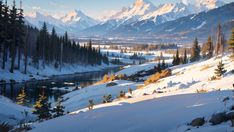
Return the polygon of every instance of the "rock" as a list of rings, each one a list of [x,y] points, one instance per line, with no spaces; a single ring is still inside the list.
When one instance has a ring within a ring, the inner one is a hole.
[[[233,120],[234,118],[234,112],[230,112],[226,114],[226,118],[229,120]]]
[[[233,128],[234,126],[234,112],[228,112],[230,113],[226,114],[227,119],[230,120],[231,120],[232,126]]]
[[[197,118],[193,120],[192,121],[190,124],[191,126],[195,127],[204,125],[205,121],[204,118]]]
[[[114,82],[109,82],[111,83],[106,84],[106,87],[111,87],[117,85],[118,85],[118,84]]]
[[[223,102],[225,102],[231,99],[229,97],[225,97],[223,100]]]
[[[224,113],[220,113],[212,115],[211,119],[208,121],[213,124],[211,125],[217,125],[223,122],[226,122],[227,120],[226,114]]]

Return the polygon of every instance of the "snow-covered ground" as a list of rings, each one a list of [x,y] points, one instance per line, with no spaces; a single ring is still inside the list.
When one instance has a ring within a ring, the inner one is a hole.
[[[208,60],[172,67],[172,76],[161,79],[157,82],[136,90],[132,94],[132,99],[117,100],[111,103],[95,105],[93,110],[90,111],[86,108],[75,111],[68,115],[37,124],[33,125],[35,128],[30,132],[47,132],[52,131],[61,132],[69,130],[71,132],[81,131],[84,132],[88,131],[95,132],[109,131],[134,132],[148,131],[177,132],[188,131],[205,132],[209,131],[220,132],[233,131],[234,129],[230,127],[230,121],[216,126],[212,126],[208,123],[201,127],[195,128],[186,125],[194,119],[198,117],[204,117],[207,121],[214,113],[226,111],[234,104],[233,92],[234,74],[231,72],[234,68],[234,62],[226,54],[222,59],[224,66],[227,71],[222,78],[211,81],[210,79],[214,74],[214,69],[216,69],[218,62],[222,60],[213,58]],[[103,87],[105,84],[97,86],[90,86],[93,92],[85,92],[86,89],[83,89],[84,94],[80,91],[72,92],[65,96],[73,97],[64,102],[64,105],[69,107],[67,109],[74,107],[81,102],[85,102],[98,96],[99,99],[105,94],[110,92],[101,92],[109,88]],[[112,90],[116,89],[120,90],[121,84],[126,82],[120,81],[116,87],[114,86]],[[226,105],[222,100],[227,97],[231,98]],[[138,68],[134,68],[122,72],[126,74],[130,71]],[[207,93],[197,93],[197,91],[202,89]],[[58,123],[59,127],[53,127]],[[147,68],[148,64],[144,67]]]
[[[114,86],[107,86],[108,83],[101,84],[89,86],[73,92],[66,94],[63,96],[66,101],[62,104],[65,106],[66,111],[70,111],[70,112],[81,109],[82,108],[87,107],[89,103],[88,102],[89,100],[93,100],[95,104],[99,104],[102,103],[103,99],[103,96],[106,95],[106,96],[110,94],[114,100],[119,94],[121,90],[122,91],[128,92],[128,88],[129,89],[135,90],[139,83],[131,82],[132,81],[117,80],[119,81],[114,81],[111,83],[116,83],[116,85]]]
[[[153,61],[155,62],[148,62],[143,64],[137,65],[130,65],[123,67],[124,69],[116,73],[116,75],[119,75],[124,74],[128,76],[134,75],[135,74],[141,71],[147,71],[153,69],[154,69],[155,65],[156,67],[158,63],[158,61]],[[165,63],[169,63],[169,65],[172,61],[172,59],[167,59],[169,60],[165,60]]]
[[[228,91],[223,91],[221,92],[214,92],[202,94],[192,94],[178,95],[166,97],[158,98],[141,102],[130,104],[132,103],[120,102],[111,103],[112,107],[105,107],[85,112],[79,112],[78,114],[74,114],[68,115],[48,121],[35,125],[36,128],[30,132],[65,132],[63,131],[75,132],[79,131],[86,132],[102,132],[106,131],[117,132],[144,132],[142,131],[150,132],[156,131],[163,132],[176,131],[175,129],[181,125],[189,122],[197,117],[208,116],[216,112],[226,110],[222,101],[225,96],[232,96],[234,92]],[[133,98],[128,100],[134,100]]]
[[[10,100],[2,96],[0,96],[0,123],[4,123],[3,122],[8,124],[9,125],[16,125],[22,120],[27,120],[27,121],[36,119],[36,117],[31,113],[32,111],[32,109],[30,108],[19,105],[18,105],[14,103]],[[28,112],[28,116],[26,118],[24,114],[22,114],[26,111]]]

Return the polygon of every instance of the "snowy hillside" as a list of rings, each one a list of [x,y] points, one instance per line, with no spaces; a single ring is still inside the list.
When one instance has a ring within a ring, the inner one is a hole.
[[[14,125],[18,124],[21,120],[25,119],[27,120],[36,119],[36,118],[32,113],[31,114],[32,110],[33,109],[29,108],[19,105],[17,105],[10,100],[2,96],[0,96],[0,123],[4,123],[2,122],[8,123],[8,125]],[[22,113],[25,111],[29,112],[28,116],[26,118],[25,115]]]
[[[207,132],[207,130],[226,130],[230,131],[234,129],[230,127],[230,122],[215,126],[211,126],[210,123],[206,123],[204,127],[198,128],[185,125],[190,123],[194,119],[200,117],[205,117],[206,120],[209,120],[213,114],[225,111],[229,111],[229,109],[234,103],[232,95],[233,95],[233,82],[234,78],[233,69],[234,62],[228,57],[230,55],[226,55],[221,58],[213,58],[189,64],[172,67],[172,75],[168,77],[159,80],[158,82],[147,85],[139,89],[133,91],[132,94],[128,93],[132,98],[114,101],[114,102],[106,104],[95,105],[94,110],[88,111],[87,108],[78,110],[78,109],[70,114],[34,125],[34,129],[30,132],[37,132],[50,130],[51,131],[61,132],[69,129],[70,132],[81,131],[125,131],[129,132],[134,131],[166,131],[164,132],[176,131],[180,132],[187,131],[202,131]],[[72,92],[64,96],[72,97],[73,102],[73,106],[80,103],[80,102],[95,97],[94,101],[100,99],[98,96],[92,96],[92,93],[84,90],[84,92],[78,91]],[[214,70],[217,66],[218,62],[222,60],[227,71],[222,78],[215,80],[209,80],[214,75]],[[120,81],[115,89],[120,91],[121,82],[124,86],[125,82]],[[64,106],[68,106],[68,109],[74,110],[76,109],[72,108],[65,102]],[[226,97],[231,98],[226,102],[222,102]],[[52,127],[56,124],[62,124],[58,127]],[[116,121],[108,125],[107,125],[110,121]],[[203,91],[203,93],[198,93],[198,91]],[[106,94],[104,91],[100,93]],[[87,99],[83,98],[87,95]],[[132,70],[136,68],[133,66]],[[106,89],[104,86],[102,90]],[[93,86],[94,89],[97,86]],[[131,66],[129,70],[131,71]]]

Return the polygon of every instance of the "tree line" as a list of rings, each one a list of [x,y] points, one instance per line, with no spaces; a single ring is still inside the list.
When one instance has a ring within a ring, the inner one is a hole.
[[[233,54],[234,52],[234,29],[232,30],[230,38],[227,42],[230,45],[228,46],[227,47],[226,43],[222,29],[221,25],[219,24],[217,28],[216,43],[214,44],[212,39],[211,36],[209,36],[206,42],[201,46],[199,45],[198,40],[196,37],[190,50],[191,53],[189,58],[187,55],[187,50],[189,50],[185,48],[184,50],[184,54],[182,55],[179,54],[179,49],[176,50],[176,54],[173,56],[173,60],[172,64],[174,65],[185,64],[189,62],[193,62],[198,61],[203,58],[204,59],[208,59],[213,57],[214,56],[218,57],[219,55],[223,55],[225,49],[231,49]]]
[[[44,23],[42,28],[39,32],[39,35],[38,35],[36,44],[35,53],[32,58],[33,58],[33,63],[38,69],[40,65],[40,61],[43,67],[47,64],[54,64],[55,68],[58,68],[59,64],[61,67],[64,63],[71,64],[75,64],[96,65],[101,65],[102,63],[109,64],[109,63],[108,59],[106,55],[101,54],[100,48],[94,48],[93,49],[91,40],[86,44],[84,46],[80,46],[80,44],[73,41],[68,38],[68,36],[67,32],[62,36],[58,36],[54,28],[53,27],[52,31],[50,35],[47,29],[46,23]]]
[[[72,64],[95,65],[101,65],[102,63],[109,64],[108,59],[106,55],[101,54],[100,48],[93,48],[91,40],[86,44],[82,46],[78,43],[69,39],[67,32],[62,36],[59,36],[56,32],[54,27],[50,34],[47,28],[46,23],[44,23],[41,29],[34,28],[26,25],[24,19],[24,13],[22,7],[22,1],[20,1],[20,8],[16,7],[16,2],[13,0],[13,5],[9,7],[6,0],[4,4],[1,0],[0,3],[0,60],[2,69],[9,69],[10,72],[13,73],[15,69],[22,70],[21,66],[24,66],[24,73],[27,74],[27,65],[32,64],[39,69],[40,67],[44,68],[46,64],[53,64],[56,68],[61,67],[65,64]],[[22,61],[25,63],[22,65]]]

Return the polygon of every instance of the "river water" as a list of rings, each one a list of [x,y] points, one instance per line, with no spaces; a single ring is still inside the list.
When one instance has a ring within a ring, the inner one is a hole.
[[[47,80],[23,83],[15,84],[8,84],[0,85],[0,95],[2,95],[9,98],[14,101],[16,101],[16,98],[19,94],[22,88],[24,88],[26,93],[27,98],[27,102],[26,106],[32,107],[37,99],[38,99],[40,93],[44,92],[47,97],[48,97],[48,101],[52,103],[56,102],[59,97],[67,93],[69,91],[59,90],[55,90],[51,88],[55,88],[74,87],[84,87],[92,84],[102,79],[102,77],[106,74],[110,75],[118,71],[119,71],[119,67],[115,68],[111,68],[100,71],[92,72],[81,73],[75,74],[58,76],[54,76]]]

